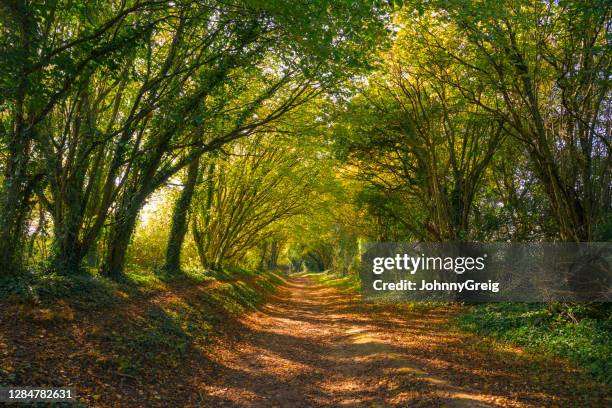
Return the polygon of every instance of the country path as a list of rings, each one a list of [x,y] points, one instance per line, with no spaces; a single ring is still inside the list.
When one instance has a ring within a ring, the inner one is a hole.
[[[210,378],[198,385],[202,404],[215,406],[280,407],[340,406],[355,407],[413,406],[426,407],[489,407],[604,406],[611,402],[596,396],[598,387],[582,374],[562,361],[495,344],[487,340],[455,330],[447,320],[459,311],[456,306],[430,310],[411,310],[408,306],[363,304],[357,297],[332,288],[319,285],[306,277],[291,278],[276,298],[259,311],[246,317],[233,339],[214,349],[210,356],[216,367]]]

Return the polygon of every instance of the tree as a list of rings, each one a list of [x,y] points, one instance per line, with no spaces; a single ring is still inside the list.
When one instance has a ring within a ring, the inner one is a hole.
[[[102,5],[77,2],[41,4],[20,2],[3,5],[2,39],[2,150],[7,154],[1,164],[4,175],[0,195],[0,233],[3,256],[2,271],[11,274],[22,268],[22,249],[32,206],[37,200],[53,220],[53,269],[71,273],[79,269],[82,261],[104,234],[107,245],[102,271],[109,276],[120,276],[140,208],[154,191],[206,153],[216,151],[225,144],[258,131],[333,84],[339,77],[365,68],[365,55],[381,43],[379,35],[384,32],[385,3],[333,1],[286,5],[260,0],[243,2],[191,1],[163,2],[108,2]]]
[[[425,240],[446,241],[470,239],[476,232],[472,225],[472,212],[486,170],[503,141],[503,123],[490,115],[483,109],[465,102],[461,95],[444,81],[438,81],[439,76],[452,77],[453,71],[431,73],[418,65],[419,54],[428,52],[413,43],[411,37],[400,32],[391,51],[384,56],[384,64],[377,74],[369,77],[360,97],[354,98],[338,127],[338,148],[350,164],[358,168],[357,177],[371,185],[377,193],[369,195],[378,211],[388,208],[386,216],[396,219],[414,237]],[[409,213],[402,217],[400,206],[407,206]],[[389,207],[397,199],[400,205]]]
[[[104,71],[111,75],[117,71],[115,62],[136,49],[154,26],[159,23],[160,14],[168,8],[167,4],[150,1],[109,2],[106,7],[96,8],[74,2],[64,4],[59,2],[41,3],[18,1],[1,4],[0,30],[2,34],[0,57],[0,107],[1,113],[0,141],[4,155],[1,165],[3,174],[0,190],[0,251],[3,255],[0,261],[0,269],[3,274],[17,273],[22,269],[24,239],[34,194],[48,178],[36,147],[38,145],[48,146],[53,143],[48,137],[49,115],[63,103],[69,95],[74,94],[95,71]]]
[[[202,183],[194,202],[192,228],[194,240],[203,268],[221,269],[224,264],[234,264],[243,259],[247,252],[273,236],[280,222],[306,211],[316,181],[318,169],[314,158],[305,156],[305,151],[274,142],[271,135],[262,135],[236,142],[224,157],[215,158],[208,166],[206,180]]]
[[[453,86],[471,103],[489,112],[507,125],[507,132],[522,143],[548,199],[558,225],[560,239],[572,241],[587,241],[592,239],[594,226],[603,222],[611,206],[610,171],[610,63],[610,8],[602,1],[579,2],[555,2],[516,1],[483,6],[477,2],[432,2],[424,16],[411,18],[413,33],[431,52],[427,61],[433,76],[453,65],[458,71],[454,77],[436,76],[439,80]],[[484,89],[494,92],[490,97],[482,98]]]

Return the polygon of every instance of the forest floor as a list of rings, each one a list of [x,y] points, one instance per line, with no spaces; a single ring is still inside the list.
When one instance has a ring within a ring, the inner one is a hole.
[[[194,327],[206,323],[199,320],[199,310],[210,310],[209,306],[197,303],[204,294],[216,290],[208,283],[193,287],[187,285],[126,301],[110,308],[82,314],[77,308],[63,302],[59,310],[63,317],[52,320],[30,318],[36,311],[12,308],[0,321],[0,354],[6,377],[14,383],[75,385],[85,407],[166,407],[173,406],[234,407],[300,407],[323,406],[370,407],[386,406],[451,407],[531,407],[560,406],[601,407],[610,405],[609,390],[561,359],[529,352],[458,330],[448,320],[463,310],[459,307],[417,308],[407,305],[361,303],[356,294],[320,284],[308,277],[292,277],[257,310],[245,313],[238,320],[217,314],[213,324],[221,329],[212,339],[198,341]],[[193,316],[179,325],[176,316],[179,312]],[[161,328],[151,331],[152,321],[162,322]]]

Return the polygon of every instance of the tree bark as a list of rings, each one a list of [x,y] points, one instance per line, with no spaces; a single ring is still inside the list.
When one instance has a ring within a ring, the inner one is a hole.
[[[271,243],[270,250],[270,259],[268,263],[268,270],[274,270],[277,268],[278,256],[278,241],[274,239]]]
[[[192,161],[188,168],[187,178],[183,189],[174,207],[171,230],[168,239],[164,269],[167,273],[175,273],[180,271],[181,255],[181,250],[188,228],[188,215],[197,182],[199,171],[199,158]]]
[[[115,216],[110,230],[105,259],[101,270],[102,274],[114,279],[118,279],[122,277],[124,272],[127,251],[138,217],[138,215],[145,198],[135,197],[124,207],[119,207]]]
[[[212,266],[209,258],[208,243],[209,243],[207,235],[210,222],[210,211],[212,207],[213,198],[215,187],[213,177],[215,173],[216,166],[216,162],[213,155],[210,159],[206,172],[205,180],[206,186],[206,194],[204,198],[205,201],[201,210],[203,217],[202,224],[202,229],[200,229],[195,219],[192,225],[192,232],[202,267],[206,270]]]

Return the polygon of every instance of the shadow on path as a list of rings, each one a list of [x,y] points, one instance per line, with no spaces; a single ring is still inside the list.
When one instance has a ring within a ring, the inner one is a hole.
[[[306,277],[291,279],[276,299],[261,310],[248,316],[235,328],[236,334],[217,346],[210,357],[216,368],[207,379],[194,379],[193,386],[202,391],[202,405],[263,407],[360,406],[530,407],[555,406],[604,406],[610,402],[590,380],[564,363],[546,357],[530,355],[518,349],[502,348],[472,335],[452,330],[446,323],[457,310],[456,306],[417,312],[398,305],[377,305],[360,303],[359,298],[328,287],[317,285]]]

